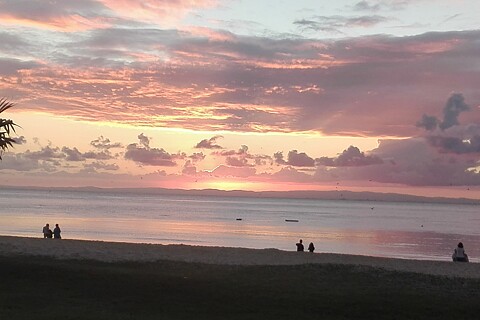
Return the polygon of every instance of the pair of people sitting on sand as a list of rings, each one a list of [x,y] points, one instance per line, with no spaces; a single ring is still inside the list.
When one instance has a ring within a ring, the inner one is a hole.
[[[54,229],[53,232],[50,228],[48,222],[43,228],[43,230],[42,230],[44,238],[52,238],[52,236],[56,239],[61,239],[61,229],[60,229],[58,224],[56,224]]]
[[[459,242],[452,255],[452,260],[455,262],[469,262],[468,256],[466,253],[462,242]]]
[[[300,238],[299,243],[296,244],[298,253],[299,252],[303,252],[304,250],[303,240],[301,239]],[[311,242],[308,247],[308,251],[313,253],[315,249],[313,242]]]

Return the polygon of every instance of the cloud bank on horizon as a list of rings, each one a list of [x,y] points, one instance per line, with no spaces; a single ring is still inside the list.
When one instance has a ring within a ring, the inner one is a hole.
[[[77,146],[36,145],[33,137],[21,137],[25,149],[5,154],[0,170],[13,175],[27,172],[64,178],[74,176],[129,180],[136,178],[173,181],[228,177],[257,181],[318,184],[337,181],[370,181],[411,186],[480,186],[480,63],[480,31],[475,24],[475,9],[480,9],[476,1],[412,1],[339,1],[335,4],[319,4],[314,1],[298,1],[296,5],[273,2],[197,0],[110,0],[48,1],[0,0],[0,95],[13,98],[24,112],[51,114],[77,120],[152,128],[174,128],[206,132],[189,150],[167,150],[139,129],[138,141],[115,141],[114,137],[100,137],[90,142],[91,150],[82,150]],[[379,138],[378,148],[363,151],[353,144],[333,157],[322,154],[322,150],[303,150],[301,137],[296,148],[286,150],[279,144],[277,152],[266,154],[250,148],[247,141],[231,149],[223,132],[247,134],[272,133]],[[142,168],[149,171],[138,174],[123,168]],[[268,7],[277,15],[266,20]],[[431,20],[420,19],[418,9]],[[427,10],[435,4],[435,13]]]

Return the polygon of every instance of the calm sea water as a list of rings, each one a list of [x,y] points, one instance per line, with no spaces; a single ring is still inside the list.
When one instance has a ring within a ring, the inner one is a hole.
[[[452,252],[458,242],[462,241],[472,261],[480,261],[480,207],[476,205],[377,202],[371,201],[276,199],[172,195],[152,195],[128,193],[0,189],[0,235],[42,237],[41,231],[46,222],[53,228],[55,223],[60,224],[63,238],[130,242],[143,243],[179,244],[257,248],[276,248],[284,250],[295,250],[295,244],[301,238],[307,246],[311,241],[315,244],[316,252],[326,252],[417,259],[449,260]],[[298,222],[288,222],[284,220],[298,220]]]

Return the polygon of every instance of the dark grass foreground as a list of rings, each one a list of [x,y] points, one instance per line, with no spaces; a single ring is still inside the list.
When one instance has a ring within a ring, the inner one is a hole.
[[[459,279],[386,271],[366,267],[334,265],[260,266],[224,266],[165,261],[153,263],[105,263],[94,261],[48,260],[44,258],[19,256],[10,257],[0,256],[0,319],[193,319],[478,319],[480,314],[480,280]]]

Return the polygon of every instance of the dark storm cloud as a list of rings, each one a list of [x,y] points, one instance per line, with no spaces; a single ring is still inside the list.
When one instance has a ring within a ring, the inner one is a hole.
[[[365,155],[365,153],[360,151],[357,147],[351,146],[342,152],[339,156],[335,158],[323,157],[316,159],[317,166],[318,165],[333,167],[345,167],[364,166],[383,163],[382,159],[376,156],[372,155]]]

